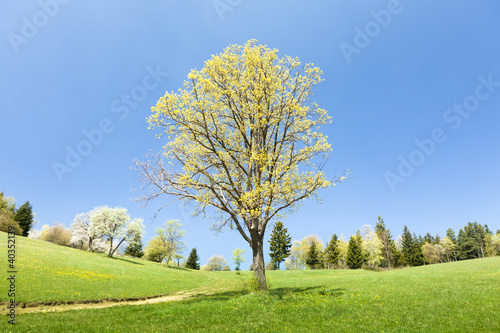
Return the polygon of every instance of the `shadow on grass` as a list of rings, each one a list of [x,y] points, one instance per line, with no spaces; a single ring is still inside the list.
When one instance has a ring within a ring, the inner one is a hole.
[[[140,265],[145,265],[142,263],[136,262],[125,258],[117,257],[112,258],[118,260],[133,264]]]
[[[186,271],[193,271],[193,270],[181,267],[173,266],[169,266],[165,268],[172,269]]]
[[[259,292],[255,295],[267,295],[267,296],[278,300],[282,300],[287,297],[310,295],[317,295],[324,296],[339,297],[343,295],[345,291],[343,288],[329,289],[322,286],[315,286],[311,287],[290,287],[272,288],[265,292]],[[216,292],[216,293],[201,295],[194,297],[186,301],[202,301],[206,300],[211,301],[227,301],[233,298],[250,294],[249,290],[231,290],[233,291]]]

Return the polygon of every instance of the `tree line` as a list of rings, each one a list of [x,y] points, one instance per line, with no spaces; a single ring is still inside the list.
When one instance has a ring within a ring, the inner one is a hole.
[[[394,240],[390,231],[386,226],[384,220],[379,216],[375,228],[366,224],[346,241],[334,234],[326,247],[318,236],[310,235],[299,241],[292,241],[281,221],[275,225],[270,241],[270,252],[271,262],[267,265],[267,269],[279,269],[279,264],[284,261],[286,269],[302,269],[307,267],[311,269],[356,269],[364,267],[371,269],[388,269],[400,267],[415,266],[495,256],[500,254],[500,230],[495,234],[485,225],[469,222],[457,234],[450,227],[442,239],[439,235],[433,236],[428,233],[424,236],[417,235],[404,226],[402,234]]]

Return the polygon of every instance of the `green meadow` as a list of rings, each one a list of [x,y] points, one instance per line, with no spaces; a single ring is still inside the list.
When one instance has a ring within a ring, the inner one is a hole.
[[[246,332],[443,332],[500,332],[500,257],[488,258],[380,272],[360,270],[327,270],[267,271],[270,292],[250,293],[251,271],[238,275],[233,272],[205,272],[169,268],[150,262],[125,258],[111,259],[104,256],[54,245],[41,241],[17,237],[18,261],[17,300],[21,302],[79,301],[164,295],[183,290],[193,290],[207,293],[179,301],[146,305],[118,305],[107,308],[21,314],[23,309],[18,309],[17,324],[9,327],[6,317],[0,324],[1,331],[24,332]],[[1,237],[0,246],[5,249],[7,237]],[[0,298],[3,303],[8,299],[6,292],[2,292]]]

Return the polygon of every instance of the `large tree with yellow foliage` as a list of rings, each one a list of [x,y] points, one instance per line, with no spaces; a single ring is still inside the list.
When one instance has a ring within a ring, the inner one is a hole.
[[[213,55],[200,70],[191,70],[183,88],[176,93],[168,91],[152,109],[152,114],[148,119],[151,128],[160,128],[161,132],[156,136],[166,140],[163,153],[156,155],[149,154],[147,161],[135,161],[135,167],[148,190],[141,198],[146,202],[165,194],[197,204],[196,214],[206,215],[213,212],[217,222],[213,225],[216,231],[225,227],[236,229],[249,244],[253,252],[254,274],[263,290],[267,289],[263,251],[263,243],[265,232],[269,224],[294,210],[302,200],[316,195],[317,190],[328,187],[344,179],[328,180],[321,168],[332,150],[325,137],[318,128],[331,120],[327,112],[309,99],[312,87],[321,82],[321,69],[309,64],[302,66],[298,60],[287,56],[279,58],[276,49],[270,49],[251,40],[243,46],[231,45],[218,55]]]

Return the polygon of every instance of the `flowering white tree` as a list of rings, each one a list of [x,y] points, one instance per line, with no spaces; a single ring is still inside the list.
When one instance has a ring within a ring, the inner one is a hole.
[[[108,257],[112,257],[115,252],[124,241],[127,241],[132,244],[141,237],[144,232],[143,219],[135,219],[131,221],[126,209],[121,207],[111,208],[107,206],[102,206],[93,209],[90,213],[90,227],[91,229],[95,228],[97,233],[109,239],[109,248]],[[113,244],[116,239],[116,246]]]
[[[71,244],[78,245],[78,244],[82,247],[84,243],[88,243],[88,250],[93,252],[93,241],[101,237],[98,233],[97,229],[91,225],[90,220],[90,213],[81,213],[76,215],[70,228],[72,232],[72,238],[70,241]]]
[[[33,239],[39,239],[40,235],[40,231],[35,229],[33,229],[28,232],[28,238]]]
[[[227,266],[227,262],[224,258],[223,256],[217,255],[213,255],[208,261],[206,265],[204,267],[205,270],[212,271],[223,271],[226,266]]]

